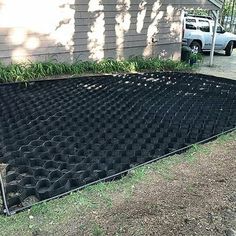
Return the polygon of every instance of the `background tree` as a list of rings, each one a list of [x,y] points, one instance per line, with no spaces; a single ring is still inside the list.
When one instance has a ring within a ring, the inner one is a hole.
[[[233,30],[234,18],[235,14],[234,16],[235,10],[235,4],[236,0],[233,0],[232,3],[231,15],[230,28],[232,32]]]
[[[234,31],[235,27],[235,16],[236,0],[224,0],[223,3],[223,7],[221,13],[220,23],[228,30]]]

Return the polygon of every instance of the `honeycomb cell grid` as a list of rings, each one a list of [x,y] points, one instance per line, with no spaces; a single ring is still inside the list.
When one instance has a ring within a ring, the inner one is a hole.
[[[26,83],[4,84],[0,85],[0,163],[5,164],[6,168],[3,174],[4,187],[7,204],[11,211],[15,211],[33,204],[59,195],[113,175],[118,174],[133,167],[163,156],[167,154],[234,128],[236,124],[236,81],[202,75],[183,73],[159,72],[161,73],[149,73],[86,77]]]

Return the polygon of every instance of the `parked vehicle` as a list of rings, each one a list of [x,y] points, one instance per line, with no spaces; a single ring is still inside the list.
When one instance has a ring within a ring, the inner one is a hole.
[[[183,43],[199,53],[203,51],[211,51],[213,33],[214,27],[214,22],[212,18],[211,17],[195,16],[186,16],[184,18],[183,39]],[[225,31],[223,27],[222,26],[218,24],[217,27],[216,39],[215,50],[225,50],[225,54],[229,57],[232,53],[234,48],[236,48],[236,35]]]

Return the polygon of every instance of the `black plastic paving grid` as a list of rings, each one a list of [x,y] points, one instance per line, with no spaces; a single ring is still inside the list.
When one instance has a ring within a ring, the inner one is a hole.
[[[86,77],[61,80],[34,82],[26,86],[24,83],[3,85],[0,86],[0,162],[7,164],[4,185],[6,200],[10,211],[18,210],[35,202],[50,198],[115,174],[205,139],[233,128],[236,126],[236,81],[200,75],[179,73],[158,73],[150,74],[144,74]]]

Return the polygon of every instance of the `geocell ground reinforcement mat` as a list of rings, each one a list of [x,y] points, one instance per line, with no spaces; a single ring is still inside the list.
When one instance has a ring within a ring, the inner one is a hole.
[[[236,126],[236,81],[200,75],[175,73],[141,74],[75,78],[71,79],[35,82],[28,84],[21,83],[4,85],[0,85],[0,162],[6,165],[5,173],[2,173],[6,199],[10,212],[20,209],[39,201],[50,198],[123,171],[189,145],[211,137]]]

